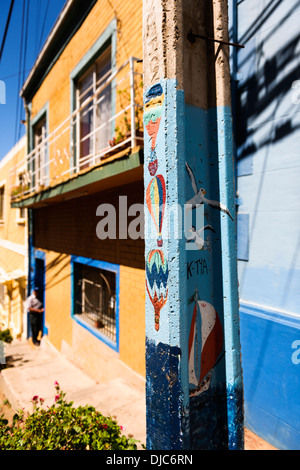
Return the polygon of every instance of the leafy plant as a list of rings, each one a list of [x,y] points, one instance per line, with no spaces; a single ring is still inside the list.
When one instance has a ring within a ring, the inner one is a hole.
[[[125,138],[125,134],[121,131],[120,127],[116,127],[115,130],[116,134],[113,138],[113,139],[109,141],[110,146],[112,147],[123,141]]]
[[[112,141],[115,145],[121,141],[125,139],[127,133],[127,136],[131,131],[131,121],[128,115],[129,112],[127,108],[129,103],[131,102],[131,97],[130,92],[126,89],[116,91],[119,97],[120,106],[123,111],[123,116],[121,126],[116,127],[115,130],[116,134]],[[143,111],[142,107],[135,105],[135,127],[137,131],[142,130],[143,128]],[[143,83],[142,81],[139,83],[134,85],[135,89],[135,96],[138,100],[142,102],[142,95]]]
[[[6,419],[0,416],[0,450],[137,450],[136,440],[121,434],[122,429],[113,418],[104,416],[92,406],[85,406],[73,407],[73,402],[66,402],[65,394],[60,388],[59,384],[55,382],[56,395],[54,403],[51,407],[43,408],[44,400],[36,396],[32,397],[33,412],[25,418],[24,411],[20,411],[15,414],[10,425]]]
[[[21,194],[22,194],[30,189],[30,185],[29,183],[25,185],[20,184],[17,186],[13,187],[13,189],[11,191],[11,197],[16,197]]]
[[[5,329],[7,330],[0,330],[0,341],[8,343],[11,343],[13,340],[13,338],[9,329]]]

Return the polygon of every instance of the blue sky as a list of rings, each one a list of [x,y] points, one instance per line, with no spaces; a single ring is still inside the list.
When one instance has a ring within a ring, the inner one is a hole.
[[[0,63],[0,80],[5,83],[6,91],[6,104],[0,104],[0,161],[7,153],[25,133],[25,125],[19,124],[21,119],[25,119],[24,109],[22,101],[19,97],[19,92],[25,78],[26,79],[49,33],[66,1],[67,0],[15,0],[12,14],[3,54]],[[0,0],[1,11],[0,14],[0,44],[2,41],[11,0]],[[23,16],[25,17],[23,33],[23,52],[21,62],[20,59]],[[26,21],[28,16],[28,26],[27,43],[25,38]],[[23,15],[23,5],[25,2],[25,14]],[[24,54],[25,48],[26,43],[26,55]]]

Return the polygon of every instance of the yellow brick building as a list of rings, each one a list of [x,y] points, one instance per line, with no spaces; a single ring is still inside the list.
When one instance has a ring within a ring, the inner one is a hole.
[[[14,337],[26,334],[26,311],[25,307],[26,293],[27,263],[27,248],[26,209],[22,208],[11,208],[10,203],[11,192],[16,195],[20,189],[20,184],[19,175],[12,177],[12,171],[16,164],[20,169],[25,165],[26,145],[26,138],[24,137],[0,160],[0,328],[9,328]]]
[[[51,346],[65,354],[101,381],[125,373],[130,369],[142,378],[145,374],[145,306],[144,242],[142,237],[133,239],[124,234],[134,217],[129,215],[126,222],[126,212],[118,206],[125,200],[128,208],[135,204],[143,205],[142,71],[142,0],[135,2],[91,0],[68,0],[65,5],[21,91],[27,114],[27,163],[25,175],[28,183],[22,192],[12,197],[12,207],[28,209],[29,246],[28,251],[30,275],[28,282],[28,295],[36,283],[42,288],[45,308],[42,347]],[[116,236],[100,238],[98,231],[106,205],[116,210]],[[16,164],[15,175],[19,172]]]

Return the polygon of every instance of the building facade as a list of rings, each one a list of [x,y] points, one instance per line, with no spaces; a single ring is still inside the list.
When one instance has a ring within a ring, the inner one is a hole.
[[[26,336],[26,328],[27,322],[25,305],[26,297],[27,263],[28,258],[27,253],[27,220],[26,209],[22,208],[10,208],[11,197],[17,194],[22,188],[22,172],[16,175],[16,178],[12,179],[12,172],[15,166],[21,163],[24,159],[26,151],[26,139],[24,136],[3,158],[0,163],[0,327],[4,329],[9,328],[14,337]]]
[[[142,114],[142,14],[143,2],[111,2],[68,0],[21,91],[27,113],[27,156],[20,164],[16,164],[11,189],[18,184],[18,175],[23,172],[21,188],[12,193],[12,208],[28,208],[28,261],[29,265],[28,294],[37,282],[44,293],[44,343],[66,354],[101,381],[127,372],[127,366],[143,378],[145,374],[145,261],[142,218],[137,217],[139,206],[144,204]],[[279,449],[298,449],[300,440],[299,389],[300,348],[298,235],[299,231],[299,173],[297,139],[299,124],[299,70],[296,59],[299,52],[298,1],[229,0],[231,42],[242,44],[244,48],[231,47],[233,131],[235,147],[237,238],[240,309],[240,326],[243,374],[245,425]],[[188,137],[197,127],[195,118],[191,119],[191,125],[186,128]],[[151,328],[156,328],[151,316]]]
[[[143,208],[142,95],[142,65],[138,60],[142,53],[142,2],[114,2],[114,9],[110,2],[71,0],[66,3],[21,91],[27,114],[27,137],[26,176],[29,182],[24,191],[11,200],[14,207],[27,207],[29,216],[29,257],[30,269],[28,295],[36,283],[43,292],[44,308],[43,343],[65,354],[101,381],[127,373],[129,368],[143,379],[145,372],[145,319],[143,215],[133,210]],[[126,236],[131,223],[139,225],[131,237]]]
[[[300,392],[300,355],[299,248],[299,124],[300,114],[299,27],[300,3],[292,0],[277,2],[259,0],[247,1],[230,1],[232,42],[242,44],[245,48],[231,48],[232,58],[232,74],[234,90],[237,189],[238,257],[241,337],[244,389],[245,422],[249,428],[279,449],[300,449],[300,410],[298,397]]]

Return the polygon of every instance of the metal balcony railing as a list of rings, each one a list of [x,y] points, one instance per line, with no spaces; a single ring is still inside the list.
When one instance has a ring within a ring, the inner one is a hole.
[[[26,158],[10,171],[10,187],[12,200],[36,193],[67,180],[72,176],[98,165],[102,161],[127,148],[133,148],[143,145],[143,117],[142,64],[140,60],[131,56],[127,61],[114,72],[110,71],[96,82],[96,89],[94,93],[90,86],[80,96],[79,89],[75,90],[76,107],[74,111],[47,135],[45,130],[50,124],[44,125],[44,131],[34,138],[34,128],[32,129],[35,146],[26,156]],[[54,113],[63,114],[63,109],[56,105],[55,110],[50,107],[49,111],[52,121]]]

